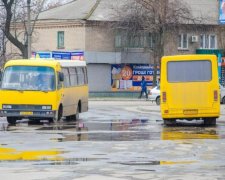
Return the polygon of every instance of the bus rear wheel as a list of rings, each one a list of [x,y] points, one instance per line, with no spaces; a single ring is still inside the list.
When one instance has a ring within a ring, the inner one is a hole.
[[[15,117],[7,117],[7,121],[10,125],[11,124],[15,125],[16,123],[17,118]]]
[[[212,125],[210,126],[215,126],[216,124],[216,118],[204,118],[204,125],[208,126]]]
[[[160,97],[157,97],[156,100],[156,104],[159,105],[160,105]]]
[[[176,125],[176,119],[163,119],[164,123],[164,125],[170,126],[175,125]]]

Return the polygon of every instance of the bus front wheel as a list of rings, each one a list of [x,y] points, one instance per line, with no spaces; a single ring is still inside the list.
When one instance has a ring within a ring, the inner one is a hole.
[[[16,123],[16,119],[17,121],[16,117],[7,117],[7,122],[10,124],[14,124],[15,126]]]
[[[66,120],[78,120],[79,118],[79,105],[78,105],[76,110],[76,114],[69,116],[66,117]]]
[[[215,126],[216,124],[216,118],[204,118],[204,125],[208,126],[212,125],[210,126]]]
[[[62,106],[60,106],[57,112],[55,113],[57,113],[55,117],[50,119],[49,118],[49,122],[53,122],[56,123],[61,120],[63,114],[63,110]]]

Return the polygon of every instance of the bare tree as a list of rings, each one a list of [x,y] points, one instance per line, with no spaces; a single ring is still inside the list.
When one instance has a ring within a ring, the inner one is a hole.
[[[0,6],[4,7],[2,12],[1,10],[2,15],[1,16],[3,20],[4,18],[4,22],[1,22],[2,27],[4,34],[9,41],[16,47],[18,48],[21,53],[22,57],[27,58],[28,56],[28,45],[27,40],[28,30],[26,25],[27,19],[27,12],[26,10],[27,4],[26,0],[18,1],[20,0],[1,0],[0,2]],[[31,16],[33,17],[31,31],[30,30],[30,35],[32,35],[34,29],[35,23],[38,18],[38,16],[43,7],[45,0],[38,0],[31,3]],[[24,35],[25,39],[20,37]]]
[[[194,24],[198,23],[203,22],[203,18],[195,18],[192,16],[190,8],[186,4],[180,0],[126,0],[122,7],[113,9],[116,11],[116,19],[114,23],[112,23],[113,27],[118,31],[122,31],[125,35],[129,34],[129,37],[133,37],[138,36],[138,34],[151,34],[151,45],[146,47],[151,53],[153,55],[154,67],[153,85],[157,84],[156,83],[156,79],[157,65],[161,64],[160,60],[164,53],[164,49],[166,40],[166,36],[168,32],[172,33],[176,33],[182,23],[182,27],[188,26],[188,24]]]

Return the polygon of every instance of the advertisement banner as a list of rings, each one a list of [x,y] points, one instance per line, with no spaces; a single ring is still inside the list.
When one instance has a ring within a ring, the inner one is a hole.
[[[80,51],[76,52],[71,52],[71,60],[84,60],[84,52],[83,51]]]
[[[46,51],[47,52],[43,51],[39,51],[41,52],[32,52],[32,58],[47,58],[45,59],[51,58],[61,60],[82,60],[83,62],[84,58],[84,52],[82,51],[70,51],[72,52],[68,51],[69,52],[65,51],[51,51],[53,52],[49,51],[50,52]]]
[[[71,53],[69,52],[63,52],[57,51],[53,51],[52,53],[52,57],[55,59],[61,59],[64,60],[62,59],[67,60],[71,60]]]
[[[149,87],[153,85],[153,81],[154,69],[153,65],[145,64],[116,64],[111,66],[111,82],[112,90],[115,91],[122,90],[135,91],[140,90],[141,82],[143,76],[144,76],[147,83],[147,87],[148,85]],[[158,79],[160,75],[159,66],[157,66],[157,79]]]
[[[52,52],[46,51],[43,51],[39,52],[32,52],[32,58],[52,58]]]
[[[219,0],[219,23],[221,24],[225,24],[225,0]]]

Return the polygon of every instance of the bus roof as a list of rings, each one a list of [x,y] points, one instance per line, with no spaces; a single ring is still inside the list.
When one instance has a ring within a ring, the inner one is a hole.
[[[212,59],[216,58],[216,55],[210,54],[189,54],[185,55],[179,55],[167,56],[163,56],[162,59],[165,60],[174,60],[172,61],[176,60],[174,61],[179,60],[177,61],[182,60],[201,60]]]
[[[85,61],[71,60],[55,60],[59,62],[62,67],[67,67],[82,66],[86,66],[86,62]]]
[[[51,60],[35,60],[31,59],[33,60],[29,59],[19,59],[17,60],[10,60],[6,62],[5,67],[10,66],[17,66],[15,65],[21,66],[19,65],[24,66],[48,66],[53,67],[59,64],[59,62]]]
[[[47,66],[54,67],[60,64],[62,68],[63,67],[67,67],[82,66],[86,66],[86,62],[85,61],[71,60],[62,60],[46,59],[21,59],[17,60],[12,60],[8,61],[5,65],[5,67],[18,65],[25,66]]]

